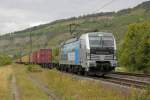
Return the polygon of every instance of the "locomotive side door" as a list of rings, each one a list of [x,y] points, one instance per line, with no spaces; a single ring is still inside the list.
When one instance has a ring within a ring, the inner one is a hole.
[[[86,67],[86,43],[84,39],[80,39],[80,43],[79,54],[79,58],[80,64],[83,66],[81,67]]]

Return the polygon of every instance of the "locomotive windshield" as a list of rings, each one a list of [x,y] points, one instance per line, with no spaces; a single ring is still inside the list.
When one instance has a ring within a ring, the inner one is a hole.
[[[112,36],[89,36],[90,47],[99,48],[110,47],[114,47],[114,40]]]
[[[91,36],[89,37],[90,47],[102,47],[102,44],[101,37],[97,36]]]
[[[102,39],[102,43],[103,47],[114,47],[114,40],[112,36],[103,36]]]

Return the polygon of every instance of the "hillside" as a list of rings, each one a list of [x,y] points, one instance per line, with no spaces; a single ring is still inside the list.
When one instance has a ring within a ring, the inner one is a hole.
[[[22,31],[14,32],[15,33],[5,35],[0,37],[0,52],[7,53],[11,55],[15,55],[18,56],[21,54],[23,55],[29,53],[30,44],[29,37],[29,36],[31,32],[32,39],[33,51],[37,49],[42,48],[48,47],[53,48],[57,46],[60,42],[65,40],[71,37],[70,33],[69,32],[69,24],[74,23],[78,24],[79,26],[76,31],[76,33],[82,34],[83,33],[93,31],[95,30],[109,32],[115,33],[114,34],[117,40],[118,45],[119,44],[124,36],[124,35],[127,30],[128,25],[132,23],[137,23],[146,21],[150,21],[150,1],[147,1],[133,8],[123,10],[116,12],[112,12],[93,14],[78,17],[74,17],[69,19],[64,19],[55,21],[51,23],[30,28]]]

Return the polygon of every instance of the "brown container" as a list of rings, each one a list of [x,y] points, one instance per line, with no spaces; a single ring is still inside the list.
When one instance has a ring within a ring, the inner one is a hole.
[[[52,59],[52,50],[50,49],[40,49],[37,53],[37,55],[36,59],[37,57],[36,62],[40,64],[43,63],[51,63]]]

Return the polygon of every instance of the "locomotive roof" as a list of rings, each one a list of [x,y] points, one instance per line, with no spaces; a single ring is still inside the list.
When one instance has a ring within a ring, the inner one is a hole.
[[[113,36],[113,34],[112,33],[104,32],[89,32],[91,33],[86,33],[90,36],[99,36],[97,35],[104,36]]]
[[[95,36],[100,36],[98,35],[103,36],[113,36],[113,34],[112,33],[104,32],[91,32],[83,34],[80,36],[84,35]],[[64,45],[65,44],[69,44],[69,43],[77,41],[79,38],[72,38],[66,41],[61,43],[60,46]]]

